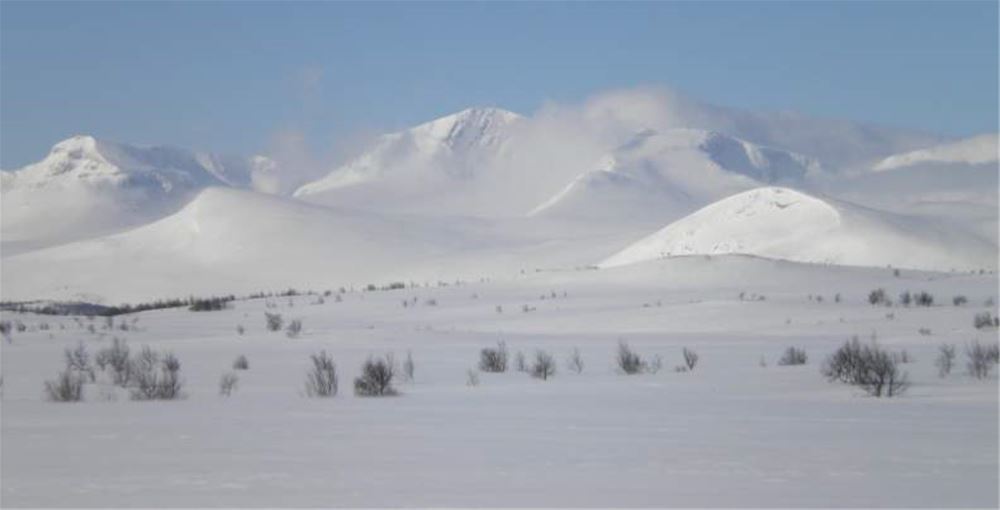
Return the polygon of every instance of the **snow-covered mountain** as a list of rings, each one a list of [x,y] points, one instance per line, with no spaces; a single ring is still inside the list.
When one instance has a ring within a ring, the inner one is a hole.
[[[606,157],[597,169],[581,174],[558,193],[531,211],[529,215],[536,215],[610,221],[619,221],[638,218],[654,218],[663,222],[675,219],[703,205],[736,192],[768,184],[801,184],[806,177],[823,171],[818,161],[798,154],[761,146],[711,131],[691,129],[674,129],[659,133],[649,130],[640,133]]]
[[[293,196],[314,203],[393,211],[418,212],[433,214],[468,213],[490,197],[476,197],[478,185],[489,179],[488,169],[496,167],[508,145],[512,128],[523,118],[515,113],[495,108],[471,108],[417,126],[407,130],[382,136],[369,150],[318,180],[304,185],[295,191]]]
[[[614,267],[671,256],[691,255],[744,254],[803,262],[867,266],[889,266],[939,270],[997,268],[997,246],[972,235],[941,228],[926,220],[881,212],[830,199],[822,199],[786,188],[766,187],[743,192],[712,204],[640,240],[601,262],[600,267]]]
[[[43,160],[12,172],[4,172],[2,184],[3,211],[2,230],[5,247],[17,251],[19,242],[22,246],[43,245],[84,238],[146,223],[178,209],[200,190],[212,186],[230,186],[273,192],[273,182],[278,170],[274,161],[262,156],[246,158],[196,153],[172,147],[141,147],[83,136],[76,136],[56,144]]]
[[[976,165],[993,163],[995,165],[998,160],[998,147],[1000,140],[1000,134],[986,134],[954,142],[930,147],[901,154],[893,155],[882,160],[873,167],[873,171],[885,171],[925,164],[955,164]]]

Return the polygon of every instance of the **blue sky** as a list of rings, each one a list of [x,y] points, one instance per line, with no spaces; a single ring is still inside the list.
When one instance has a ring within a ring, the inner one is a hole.
[[[997,130],[998,89],[997,2],[862,2],[456,3],[85,2],[0,2],[0,167],[11,169],[41,158],[54,142],[80,132],[134,143],[161,143],[233,153],[265,152],[280,132],[304,132],[312,144],[406,126],[473,105],[493,105],[528,114],[546,102],[575,102],[611,88],[656,85],[668,86],[709,102],[754,109],[789,110],[961,136]]]

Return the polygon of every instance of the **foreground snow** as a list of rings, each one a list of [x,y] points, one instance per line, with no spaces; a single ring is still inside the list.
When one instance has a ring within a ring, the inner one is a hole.
[[[84,404],[55,404],[41,400],[42,384],[62,367],[62,349],[82,339],[92,352],[110,342],[108,333],[89,334],[70,318],[3,315],[35,326],[45,320],[53,329],[15,333],[13,343],[3,344],[2,499],[6,506],[832,506],[997,506],[997,377],[978,382],[963,374],[961,348],[969,340],[996,341],[996,331],[976,331],[970,320],[996,292],[996,276],[956,275],[803,265],[744,257],[687,257],[611,269],[537,273],[511,280],[377,292],[347,292],[342,301],[313,304],[315,296],[272,299],[286,319],[302,318],[306,329],[299,339],[264,331],[265,300],[239,301],[226,311],[195,313],[180,309],[137,314],[139,330],[124,333],[134,350],[145,344],[178,354],[189,397],[172,402],[105,401],[100,385],[90,385]],[[866,338],[874,332],[885,348],[907,350],[916,360],[904,366],[914,384],[902,399],[875,399],[822,379],[818,364],[852,333]],[[544,383],[520,373],[482,374],[479,387],[466,387],[466,371],[476,365],[478,351],[503,338],[512,352],[546,349],[558,357],[559,373]],[[417,375],[395,398],[363,399],[350,395],[350,382],[367,355],[412,351]],[[339,366],[341,394],[331,400],[304,398],[302,388],[309,353],[330,351]],[[666,367],[656,375],[616,375],[611,358],[620,337],[645,356],[662,355]],[[871,288],[884,287],[892,297],[905,289],[930,291],[942,305],[926,308],[871,308],[864,299]],[[217,396],[218,379],[241,353],[251,362],[233,397]],[[942,341],[959,345],[959,365],[951,376],[939,379],[932,362]],[[810,363],[799,368],[774,365],[783,348],[793,345],[806,349]],[[697,350],[702,360],[692,373],[674,373],[683,346]],[[582,374],[571,374],[563,363],[575,347],[587,363]],[[956,293],[970,298],[966,307],[950,306]],[[419,305],[403,307],[402,300],[415,297]]]

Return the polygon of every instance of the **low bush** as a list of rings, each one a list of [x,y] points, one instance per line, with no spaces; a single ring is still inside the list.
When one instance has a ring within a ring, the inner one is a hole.
[[[52,381],[45,381],[44,387],[48,400],[55,402],[74,402],[81,401],[83,397],[84,376],[70,369],[66,369],[58,374],[57,378]]]
[[[249,370],[249,365],[247,357],[244,355],[239,355],[234,361],[232,367],[235,370]]]
[[[368,358],[362,366],[361,375],[354,380],[354,391],[357,396],[375,397],[380,396],[391,396],[397,393],[392,385],[396,370],[394,359],[391,353],[383,357]]]
[[[862,345],[856,336],[843,345],[826,360],[821,372],[831,381],[838,381],[863,388],[868,394],[877,397],[890,397],[897,396],[904,392],[909,385],[906,373],[901,373],[893,356],[888,352],[883,350],[873,341],[868,345]]]
[[[307,396],[312,397],[319,397],[323,398],[336,396],[338,388],[338,379],[335,364],[330,356],[324,350],[319,353],[313,354],[310,357],[312,365],[308,371],[305,388]]]
[[[480,355],[479,369],[484,372],[505,372],[507,368],[508,358],[508,353],[505,342],[499,341],[496,348],[485,348],[481,350]]]
[[[785,366],[802,365],[806,364],[808,358],[806,353],[803,349],[799,349],[795,347],[788,347],[784,352],[782,356],[777,363],[778,365]]]
[[[640,355],[632,350],[624,340],[618,342],[619,343],[615,361],[619,371],[624,374],[631,375],[641,373],[645,368],[645,364]]]
[[[539,379],[546,380],[554,375],[556,371],[556,364],[552,355],[547,352],[540,350],[536,351],[534,360],[530,368],[530,372],[531,376]]]
[[[220,395],[224,397],[229,397],[238,385],[238,376],[234,373],[230,372],[222,375],[220,379],[219,388]]]

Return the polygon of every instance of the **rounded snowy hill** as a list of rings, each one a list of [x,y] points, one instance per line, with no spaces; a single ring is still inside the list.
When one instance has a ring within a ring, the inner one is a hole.
[[[994,269],[997,265],[997,245],[971,235],[941,228],[925,219],[881,212],[830,199],[822,199],[782,187],[766,187],[743,192],[711,204],[638,241],[601,262],[599,267],[616,267],[671,256],[730,254],[744,254],[802,262],[865,266],[882,266],[942,270]]]

